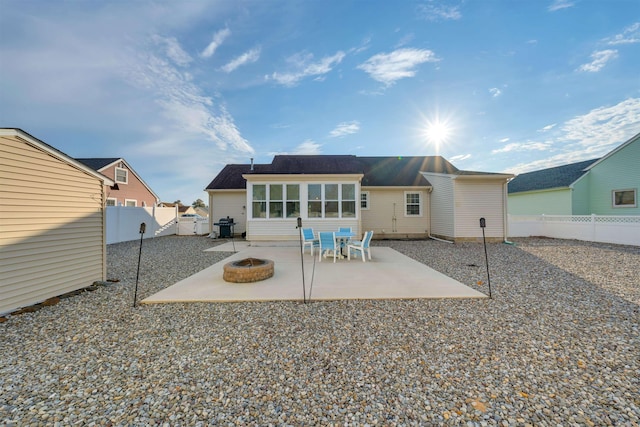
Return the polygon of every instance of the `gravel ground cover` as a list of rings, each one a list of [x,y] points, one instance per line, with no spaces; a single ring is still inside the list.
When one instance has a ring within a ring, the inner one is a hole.
[[[226,426],[239,425],[315,425],[638,426],[640,422],[640,291],[639,284],[640,248],[547,239],[517,239],[515,244],[487,244],[493,299],[475,300],[421,300],[249,303],[207,304],[203,303],[132,306],[139,242],[120,243],[108,246],[108,277],[118,281],[34,312],[10,317],[0,325],[0,425],[108,425]],[[144,298],[232,254],[202,251],[221,242],[202,237],[170,236],[144,241],[138,298]],[[373,244],[389,246],[487,294],[483,245],[478,243],[452,244],[434,241],[380,241]]]

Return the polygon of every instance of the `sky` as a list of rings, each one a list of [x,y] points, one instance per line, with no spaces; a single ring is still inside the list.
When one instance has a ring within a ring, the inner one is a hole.
[[[185,204],[208,199],[204,189],[227,163],[270,163],[276,154],[350,154],[360,156],[443,156],[461,170],[520,173],[603,156],[640,131],[640,0],[512,0],[414,1],[286,0],[160,1],[0,0],[0,127],[19,128],[72,157],[123,157],[164,202],[180,200]]]

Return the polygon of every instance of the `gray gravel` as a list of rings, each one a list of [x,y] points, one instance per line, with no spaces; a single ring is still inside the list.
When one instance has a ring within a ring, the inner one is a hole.
[[[518,239],[516,245],[488,244],[493,300],[422,300],[248,303],[212,304],[204,303],[132,306],[139,241],[109,245],[108,276],[121,281],[70,298],[35,312],[10,317],[0,325],[0,425],[165,425],[169,426],[242,425],[327,425],[604,426],[638,426],[640,422],[640,325],[640,248],[547,239]],[[201,251],[219,243],[203,237],[170,236],[144,241],[139,287],[140,300],[232,254]],[[450,244],[434,241],[381,241],[373,244],[390,246],[486,294],[483,244]]]

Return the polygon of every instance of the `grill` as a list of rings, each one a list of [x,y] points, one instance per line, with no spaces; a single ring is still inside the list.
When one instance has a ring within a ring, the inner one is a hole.
[[[222,238],[228,238],[226,237],[232,238],[234,233],[234,227],[236,224],[234,221],[234,219],[227,216],[226,218],[220,218],[214,225],[219,227],[219,237]]]

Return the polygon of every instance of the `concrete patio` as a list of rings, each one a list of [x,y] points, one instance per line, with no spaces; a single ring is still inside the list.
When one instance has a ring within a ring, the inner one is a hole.
[[[181,302],[223,302],[303,300],[303,282],[300,248],[293,243],[262,243],[257,247],[242,241],[225,243],[208,250],[225,251],[238,251],[231,256],[143,300],[145,304]],[[361,258],[340,259],[333,263],[333,258],[327,258],[318,263],[317,254],[312,258],[307,249],[304,255],[304,266],[306,297],[311,300],[372,299],[466,298],[487,298],[485,295],[390,248],[377,246],[372,248],[372,260],[363,263]],[[275,265],[273,278],[253,283],[230,283],[223,280],[223,267],[226,263],[250,257],[273,260]]]

